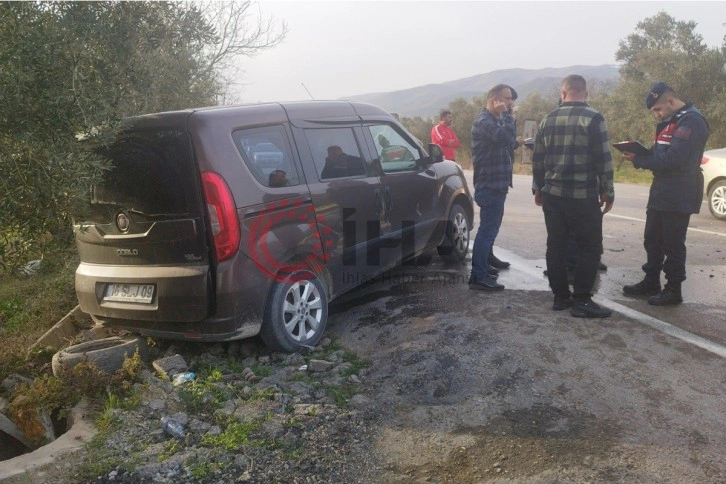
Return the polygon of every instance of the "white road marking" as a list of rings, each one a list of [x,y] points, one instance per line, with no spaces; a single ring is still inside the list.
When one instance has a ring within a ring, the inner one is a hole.
[[[645,223],[645,219],[643,219],[632,217],[608,213],[604,215],[607,217],[619,218],[621,219],[635,221]]]
[[[610,308],[645,325],[686,342],[692,344],[722,357],[726,359],[726,347],[699,336],[660,320],[603,297],[593,296],[593,300]]]
[[[690,227],[689,226],[688,231],[689,231],[719,236],[726,237],[726,233],[719,232],[706,230]],[[645,223],[645,219],[613,214],[608,213],[604,215],[607,217],[611,217],[618,218],[626,220],[635,221]]]

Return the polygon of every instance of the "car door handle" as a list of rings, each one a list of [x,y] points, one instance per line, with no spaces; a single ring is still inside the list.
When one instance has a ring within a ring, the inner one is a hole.
[[[393,207],[392,204],[391,191],[390,187],[386,186],[385,189],[385,193],[386,211],[389,215],[391,212]]]
[[[375,196],[376,210],[376,214],[380,216],[381,215],[382,215],[384,210],[383,205],[383,201],[380,189],[375,189],[374,192]]]

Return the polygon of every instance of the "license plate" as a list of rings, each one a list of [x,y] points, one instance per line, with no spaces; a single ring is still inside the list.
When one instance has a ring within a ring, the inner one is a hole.
[[[141,303],[151,303],[154,291],[154,285],[150,284],[108,284],[105,292],[104,301],[130,302]]]

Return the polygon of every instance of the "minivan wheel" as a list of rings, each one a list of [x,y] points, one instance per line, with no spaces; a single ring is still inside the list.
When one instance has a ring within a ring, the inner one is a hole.
[[[451,209],[447,222],[445,238],[443,242],[437,249],[439,254],[444,261],[451,263],[460,263],[464,262],[468,252],[471,225],[467,215],[463,208],[459,204],[454,204]]]
[[[328,302],[323,285],[315,275],[309,272],[297,272],[279,281],[274,282],[269,295],[263,323],[260,334],[264,342],[274,351],[291,352],[297,351],[304,347],[314,347],[320,342],[327,323],[328,313]]]
[[[726,220],[726,181],[719,181],[713,185],[709,191],[708,198],[708,203],[711,214],[719,220]]]

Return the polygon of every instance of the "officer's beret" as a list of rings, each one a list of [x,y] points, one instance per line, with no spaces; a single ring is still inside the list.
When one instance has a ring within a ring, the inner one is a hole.
[[[647,96],[646,95],[645,103],[647,108],[651,109],[664,93],[672,89],[664,82],[658,82],[652,85]]]

